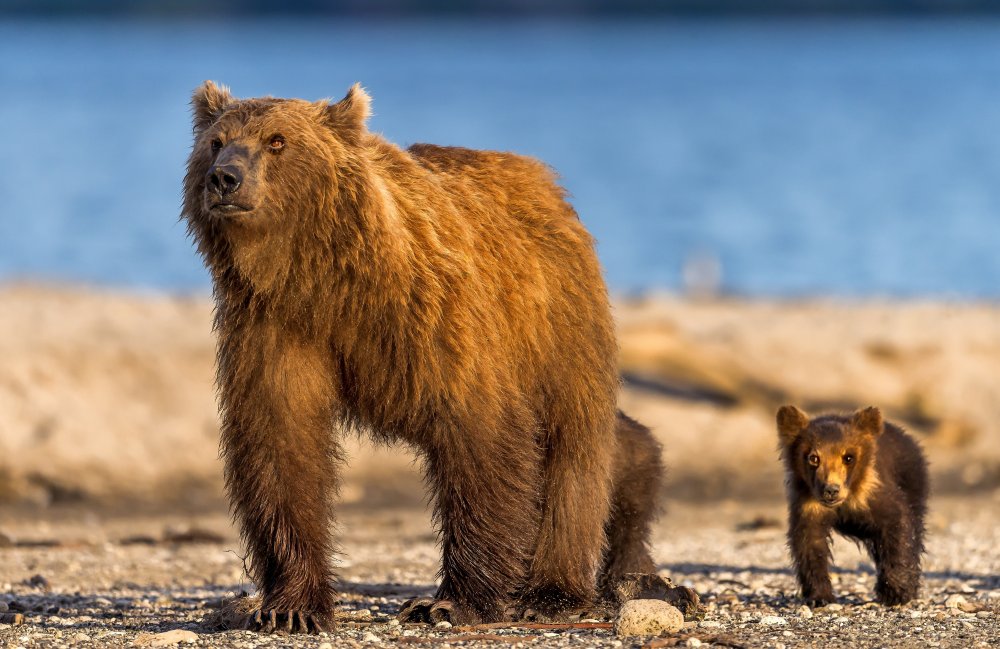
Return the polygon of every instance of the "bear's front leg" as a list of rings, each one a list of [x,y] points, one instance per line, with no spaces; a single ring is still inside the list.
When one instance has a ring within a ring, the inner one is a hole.
[[[332,430],[331,386],[322,356],[302,345],[273,347],[276,336],[238,347],[243,356],[227,355],[224,346],[220,353],[220,390],[222,405],[222,451],[228,496],[248,551],[251,575],[260,590],[260,608],[247,620],[247,628],[263,631],[316,632],[332,627],[335,598],[331,560],[334,548],[331,530],[340,452]]]
[[[434,598],[418,598],[405,603],[399,614],[400,621],[433,623],[443,621],[459,624],[500,621],[508,618],[515,594],[524,586],[534,542],[537,537],[540,515],[541,449],[534,443],[535,435],[528,416],[519,427],[512,419],[494,426],[482,421],[442,427],[426,449],[428,478],[435,495],[435,515],[442,547],[441,583]]]
[[[830,542],[831,524],[831,516],[824,512],[812,511],[803,512],[794,508],[790,515],[790,523],[788,535],[789,546],[794,561],[803,599],[811,606],[823,606],[835,601],[829,574],[829,564],[831,560]]]
[[[876,594],[879,601],[886,605],[892,606],[904,604],[918,596],[921,571],[920,565],[921,541],[914,533],[913,521],[900,510],[885,518],[882,527],[876,531],[875,536],[867,542],[869,553],[877,568]]]

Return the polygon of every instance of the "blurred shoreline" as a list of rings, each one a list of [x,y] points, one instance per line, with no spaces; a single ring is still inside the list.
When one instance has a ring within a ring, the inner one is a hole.
[[[936,493],[951,494],[1000,488],[1000,303],[940,300],[687,298],[665,293],[644,297],[615,299],[623,374],[622,408],[651,427],[663,444],[668,471],[667,500],[734,499],[748,501],[780,501],[783,486],[773,432],[773,412],[780,403],[794,402],[815,413],[874,404],[920,439],[930,457]],[[8,508],[88,504],[116,508],[212,509],[223,506],[213,370],[210,297],[127,292],[67,285],[8,283],[0,289],[0,477],[0,505]],[[404,448],[381,449],[350,437],[344,439],[350,458],[342,492],[344,507],[419,505],[424,497],[416,461]]]

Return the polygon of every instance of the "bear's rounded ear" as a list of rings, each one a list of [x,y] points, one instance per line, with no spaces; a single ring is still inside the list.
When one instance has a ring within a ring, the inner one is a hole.
[[[877,407],[868,407],[854,413],[851,418],[852,425],[857,429],[865,433],[875,436],[879,435],[883,432],[884,426],[883,416]]]
[[[809,416],[794,405],[784,405],[777,412],[776,419],[779,438],[784,446],[789,446],[797,439],[801,432],[808,427],[810,420]]]
[[[344,98],[337,102],[327,104],[324,108],[324,118],[329,126],[350,139],[354,135],[362,133],[365,128],[365,124],[371,113],[371,98],[359,83],[355,83]]]
[[[227,87],[218,85],[209,80],[205,82],[194,91],[191,102],[193,117],[193,126],[196,133],[202,131],[216,121],[228,106],[235,101]]]

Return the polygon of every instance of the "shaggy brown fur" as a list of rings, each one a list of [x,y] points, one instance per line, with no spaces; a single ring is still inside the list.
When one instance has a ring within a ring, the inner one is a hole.
[[[184,216],[214,281],[223,454],[229,495],[251,557],[252,573],[264,596],[255,627],[306,630],[329,623],[334,600],[330,525],[341,455],[332,424],[341,421],[382,441],[402,441],[423,453],[443,549],[441,584],[433,603],[416,603],[403,612],[406,619],[499,620],[511,609],[554,613],[591,602],[600,568],[603,583],[624,571],[651,568],[646,539],[660,473],[659,450],[646,429],[623,417],[616,425],[616,345],[606,290],[591,240],[548,168],[534,159],[503,153],[423,145],[403,150],[366,130],[369,98],[357,85],[338,103],[266,98],[239,100],[208,81],[193,97],[195,140],[185,181]]]
[[[835,600],[827,567],[830,561],[830,534],[833,529],[864,544],[877,567],[876,592],[881,602],[892,605],[904,603],[916,597],[919,586],[928,486],[927,466],[919,445],[894,424],[884,423],[879,409],[869,408],[847,416],[828,415],[811,419],[795,406],[784,406],[778,411],[777,421],[781,450],[787,473],[789,512],[789,543],[804,598],[811,603],[822,605]]]

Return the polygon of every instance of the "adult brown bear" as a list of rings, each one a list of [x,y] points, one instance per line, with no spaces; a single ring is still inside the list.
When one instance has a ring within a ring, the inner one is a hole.
[[[214,281],[223,457],[229,495],[263,600],[251,626],[306,631],[331,625],[334,600],[331,527],[340,456],[335,421],[382,440],[404,442],[421,452],[434,500],[443,553],[440,587],[434,599],[412,601],[402,612],[403,619],[498,620],[530,610],[552,615],[593,602],[597,582],[609,587],[623,573],[653,570],[646,539],[661,475],[659,448],[647,429],[617,413],[616,343],[608,300],[592,241],[549,169],[536,160],[512,154],[423,145],[403,150],[365,129],[370,99],[358,85],[337,103],[268,98],[239,100],[208,81],[193,96],[194,144],[185,181],[184,216]]]

